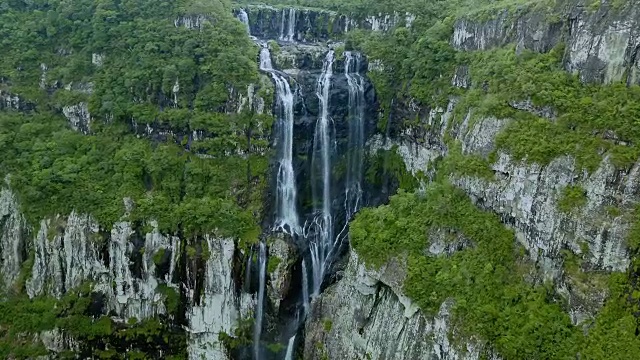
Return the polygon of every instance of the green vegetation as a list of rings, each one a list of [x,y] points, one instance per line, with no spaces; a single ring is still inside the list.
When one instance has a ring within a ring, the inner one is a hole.
[[[244,91],[250,83],[260,83],[255,56],[258,51],[241,24],[233,18],[229,0],[183,0],[171,1],[125,0],[32,1],[14,0],[0,3],[0,44],[3,60],[0,64],[0,92],[19,96],[21,108],[9,109],[0,103],[0,179],[5,179],[17,196],[28,221],[36,230],[41,218],[53,218],[47,236],[50,240],[59,234],[64,217],[72,211],[91,214],[107,234],[113,223],[123,218],[139,225],[157,219],[160,232],[182,236],[200,262],[211,256],[201,234],[238,238],[241,247],[257,241],[269,158],[260,152],[269,147],[265,136],[274,120],[269,116],[237,110],[237,91]],[[81,344],[77,354],[60,354],[61,358],[88,357],[104,359],[186,358],[186,335],[180,324],[180,293],[162,283],[157,290],[164,299],[168,315],[122,324],[102,314],[101,296],[85,288],[70,291],[61,299],[46,297],[29,300],[23,290],[35,257],[31,251],[16,284],[0,302],[0,358],[32,358],[49,353],[37,339],[39,332],[57,329]],[[85,103],[91,114],[89,134],[72,130],[62,111],[64,107]],[[152,256],[158,268],[167,261],[164,249]],[[135,206],[126,210],[123,198],[130,198]],[[198,16],[197,28],[186,28],[185,19],[193,25]],[[147,125],[155,131],[152,135],[145,134]],[[264,86],[257,91],[269,94]],[[102,235],[90,240],[103,241]]]
[[[151,319],[126,325],[114,322],[107,316],[91,314],[91,309],[98,298],[93,299],[89,283],[71,292],[59,300],[48,297],[41,297],[30,300],[23,295],[12,297],[0,303],[0,358],[31,358],[48,354],[42,343],[27,335],[57,329],[72,337],[80,342],[79,353],[59,354],[64,359],[73,359],[76,355],[85,356],[95,356],[100,359],[125,359],[127,350],[135,351],[146,358],[155,358],[161,354],[169,358],[177,359],[186,357],[186,334],[163,319]]]
[[[266,116],[248,113],[226,115],[226,109],[233,105],[227,88],[244,89],[248,83],[258,81],[257,68],[253,54],[257,51],[240,24],[232,18],[229,3],[217,0],[205,3],[188,0],[173,2],[126,1],[118,2],[107,0],[97,3],[86,0],[71,3],[57,0],[50,2],[14,2],[0,7],[0,32],[4,59],[0,67],[0,89],[20,96],[24,103],[32,104],[36,111],[24,113],[5,111],[0,113],[0,177],[9,176],[25,213],[33,225],[50,214],[66,214],[73,210],[91,213],[105,229],[124,214],[123,197],[132,198],[136,206],[129,220],[157,219],[163,233],[181,228],[186,236],[218,231],[220,235],[237,237],[250,242],[255,241],[259,229],[256,219],[260,217],[268,158],[254,153],[250,149],[268,147],[255,123],[262,123],[266,131],[273,120]],[[88,102],[92,118],[91,135],[86,136],[71,130],[60,113],[63,106],[75,104],[80,101]],[[147,124],[174,132],[165,141],[153,142],[130,134],[133,124],[140,126]],[[174,19],[205,13],[209,19],[197,31],[174,25]],[[197,130],[210,135],[203,140],[188,141],[188,135]],[[91,64],[94,53],[104,56],[101,65]],[[91,94],[75,88],[93,88]],[[41,63],[46,65],[46,73],[42,72]],[[233,155],[243,151],[249,156]],[[180,89],[173,95],[176,82]],[[44,90],[38,85],[43,78]]]
[[[558,208],[563,212],[568,213],[575,209],[578,209],[586,204],[587,200],[587,195],[585,190],[580,186],[567,186],[563,191],[558,201]]]
[[[368,164],[365,176],[367,181],[372,184],[379,186],[389,182],[396,187],[410,190],[418,187],[419,182],[406,168],[404,161],[397,151],[397,147],[395,146],[388,150],[380,149],[375,153],[367,157],[365,164]]]
[[[232,350],[240,348],[252,344],[253,329],[254,323],[254,318],[248,318],[246,319],[240,319],[238,326],[235,330],[233,336],[230,335],[223,332],[219,333],[218,339],[222,342],[227,349]]]
[[[282,262],[283,261],[279,258],[275,256],[271,256],[268,260],[267,273],[270,274],[274,272]]]
[[[483,52],[458,54],[459,62],[469,64],[474,84],[482,84],[465,93],[457,111],[463,113],[470,107],[474,107],[474,116],[480,117],[489,115],[515,119],[497,138],[497,145],[517,158],[539,163],[544,165],[561,155],[573,155],[580,166],[593,172],[602,160],[602,153],[608,153],[614,165],[624,169],[640,157],[640,130],[634,121],[640,117],[640,105],[635,101],[640,95],[640,87],[617,83],[605,86],[581,84],[577,77],[564,72],[561,64],[564,48],[559,46],[546,54],[524,51],[518,56],[513,47],[504,48]],[[558,115],[555,121],[538,117],[531,113],[514,109],[509,104],[531,98],[533,106],[552,108]]]
[[[611,297],[585,338],[580,328],[572,326],[568,316],[555,300],[555,295],[548,286],[532,286],[523,280],[528,271],[518,264],[525,262],[516,246],[513,232],[504,228],[497,216],[477,209],[463,192],[449,185],[436,183],[431,185],[423,196],[402,192],[392,198],[390,204],[376,209],[367,209],[358,214],[351,226],[352,245],[370,266],[380,266],[394,256],[407,254],[408,276],[403,290],[428,314],[435,314],[445,299],[455,299],[454,314],[454,331],[459,335],[478,336],[505,359],[571,359],[578,353],[590,359],[624,358],[638,349],[640,341],[635,335],[637,302],[628,302],[628,291],[625,274],[613,274],[610,280]],[[474,241],[475,246],[445,257],[427,257],[424,252],[429,245],[428,230],[438,228],[454,229]]]
[[[333,324],[331,320],[329,319],[325,319],[323,322],[323,327],[324,331],[328,333],[329,332],[332,330]]]

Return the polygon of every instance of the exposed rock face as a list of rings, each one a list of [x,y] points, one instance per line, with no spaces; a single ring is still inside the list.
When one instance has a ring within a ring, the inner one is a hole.
[[[178,291],[185,290],[188,299],[187,312],[190,359],[201,359],[202,354],[209,359],[227,359],[228,356],[218,338],[219,333],[233,334],[239,319],[248,317],[255,304],[253,295],[237,290],[234,269],[236,265],[236,245],[232,239],[221,239],[207,234],[205,238],[210,254],[204,267],[204,279],[199,279],[187,264],[185,279],[179,276],[180,257],[188,255],[181,250],[181,238],[160,233],[156,222],[150,221],[151,231],[144,233],[132,223],[125,221],[115,223],[110,232],[101,232],[98,223],[89,215],[72,212],[68,217],[59,216],[41,221],[39,229],[33,239],[34,262],[32,268],[27,269],[26,289],[29,296],[49,295],[59,297],[90,280],[93,284],[93,291],[104,295],[103,314],[112,313],[122,320],[134,319],[143,320],[167,312],[164,295],[160,290],[161,285]],[[23,265],[23,248],[28,236],[28,229],[12,192],[5,187],[0,193],[0,219],[2,280],[7,288],[15,283]],[[61,332],[54,330],[37,335],[49,350],[55,352],[72,349],[78,345]],[[202,282],[203,293],[196,293],[196,286]]]
[[[500,152],[497,161],[490,166],[496,175],[491,179],[468,176],[451,175],[450,179],[456,185],[467,192],[476,204],[499,215],[504,223],[515,230],[517,239],[528,251],[530,258],[537,265],[540,277],[554,281],[559,289],[564,289],[564,294],[572,298],[578,297],[584,302],[589,296],[574,292],[563,285],[563,278],[566,274],[563,269],[564,260],[561,250],[568,249],[585,260],[584,269],[596,271],[625,271],[629,264],[625,241],[631,221],[628,217],[608,213],[610,208],[630,209],[640,202],[639,180],[640,172],[640,163],[636,163],[631,169],[622,172],[615,169],[608,158],[604,159],[599,168],[590,174],[577,168],[573,158],[566,156],[557,158],[546,166],[513,160],[508,154]],[[471,122],[472,114],[468,114],[462,119],[453,119],[451,112],[456,105],[453,100],[444,113],[438,108],[423,120],[429,129],[416,142],[414,133],[403,133],[395,140],[389,140],[381,147],[382,139],[371,143],[372,148],[397,146],[396,150],[404,160],[408,170],[412,172],[421,171],[428,173],[433,167],[436,160],[449,152],[444,140],[445,133],[462,143],[463,153],[479,155],[485,157],[495,149],[495,137],[508,123],[509,119],[483,118]],[[571,185],[580,185],[586,192],[587,204],[567,214],[559,210],[558,203],[565,188]],[[577,315],[573,317],[576,322],[594,314],[602,304],[601,300],[589,306],[580,305],[581,310],[571,309]],[[602,298],[602,290],[594,289],[598,297]]]
[[[58,217],[41,221],[40,228],[33,241],[33,245],[35,254],[31,277],[26,284],[26,290],[31,298],[43,294],[49,294],[58,297],[78,286],[88,279],[98,279],[108,275],[108,269],[103,263],[100,257],[98,245],[101,239],[98,233],[98,224],[88,216],[72,212],[66,219]]]
[[[191,30],[196,29],[200,29],[206,23],[211,23],[211,19],[207,16],[202,14],[194,14],[190,15],[186,15],[178,18],[174,20],[174,27],[184,27]]]
[[[499,15],[487,21],[478,21],[471,19],[459,19],[454,26],[454,33],[452,39],[452,44],[456,49],[468,51],[475,50],[485,50],[506,45],[510,43],[515,43],[520,47],[539,52],[546,52],[553,48],[561,39],[563,22],[559,19],[550,24],[543,11],[526,12],[524,15],[514,14],[504,9]]]
[[[430,319],[424,316],[401,292],[406,271],[405,262],[401,260],[393,261],[379,271],[367,270],[356,254],[352,252],[342,280],[325,291],[320,298],[312,303],[311,320],[307,322],[304,356],[305,359],[411,359],[479,359],[481,348],[470,339],[454,346],[449,341],[450,324],[449,320],[452,301],[445,301],[436,315]]]
[[[411,26],[416,16],[409,13],[401,14],[397,12],[390,14],[374,14],[362,17],[353,17],[326,10],[317,10],[290,8],[278,8],[262,5],[251,5],[245,9],[249,19],[250,34],[260,39],[277,40],[291,42],[315,43],[339,39],[348,31],[358,28],[376,31],[388,31],[400,25]]]
[[[249,18],[250,30],[251,34],[261,39],[284,40],[289,41],[312,42],[324,41],[337,38],[344,33],[348,26],[349,20],[345,17],[329,11],[323,11],[292,9],[279,9],[268,6],[251,6],[246,9]]]
[[[91,116],[88,109],[88,103],[83,102],[76,105],[68,106],[63,107],[63,113],[68,120],[72,129],[79,131],[85,134],[89,134],[90,128]]]
[[[233,274],[233,264],[235,245],[232,239],[217,239],[210,236],[205,237],[211,253],[206,266],[202,298],[199,304],[192,307],[188,313],[189,325],[189,360],[212,359],[228,359],[229,355],[223,345],[218,339],[220,333],[232,334],[240,319],[249,317],[255,305],[255,300],[248,294],[244,293],[238,294],[235,288],[235,282]],[[194,289],[190,289],[190,298],[195,299],[198,295],[194,293]]]
[[[11,110],[28,111],[34,109],[34,105],[23,99],[19,95],[10,93],[0,89],[0,110],[7,109]]]
[[[104,64],[105,56],[104,54],[97,53],[93,53],[92,56],[92,64],[93,64],[98,67],[100,67]]]
[[[3,285],[7,288],[12,285],[19,275],[23,260],[25,241],[28,235],[28,231],[25,220],[19,210],[18,204],[14,194],[6,188],[0,189],[0,250],[1,270],[0,274],[2,277]]]
[[[291,265],[295,260],[295,254],[289,243],[285,239],[277,238],[269,245],[269,262],[277,264],[276,266],[270,265],[268,269],[273,270],[268,273],[269,279],[269,289],[266,290],[271,302],[275,309],[274,312],[278,311],[281,301],[284,300],[291,283]]]
[[[640,84],[640,58],[637,54],[640,50],[640,36],[637,31],[640,14],[637,4],[631,1],[623,9],[612,9],[610,4],[603,3],[598,11],[592,11],[578,2],[573,2],[560,17],[551,17],[547,10],[531,9],[517,12],[505,10],[490,20],[461,19],[456,22],[451,43],[457,49],[466,51],[473,50],[485,50],[502,46],[512,42],[519,49],[526,49],[545,53],[562,41],[566,43],[565,67],[567,71],[579,73],[582,81],[608,83],[624,80],[628,83]]]

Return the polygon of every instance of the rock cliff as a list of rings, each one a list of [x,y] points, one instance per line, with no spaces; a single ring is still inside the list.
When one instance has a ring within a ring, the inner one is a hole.
[[[516,159],[504,151],[496,151],[495,137],[513,120],[508,118],[480,117],[455,111],[458,101],[457,97],[451,97],[447,108],[414,106],[409,100],[395,106],[397,120],[418,118],[419,122],[389,137],[378,135],[369,141],[370,152],[374,153],[379,149],[396,151],[410,173],[432,175],[440,162],[452,154],[452,146],[460,146],[463,155],[477,156],[489,163],[490,175],[450,173],[447,180],[466,192],[476,205],[498,215],[504,225],[515,230],[516,240],[524,246],[529,260],[536,270],[529,274],[528,281],[536,285],[550,280],[575,325],[584,324],[595,317],[608,297],[607,282],[598,281],[600,274],[627,271],[631,260],[626,241],[634,218],[628,215],[640,201],[638,185],[640,161],[623,170],[614,166],[606,152],[598,168],[589,172],[579,167],[572,156],[561,156],[544,165]],[[342,280],[327,290],[312,306],[312,317],[307,323],[305,358],[361,359],[477,359],[483,350],[474,345],[473,339],[456,337],[447,327],[447,302],[443,303],[439,314],[432,319],[426,318],[403,296],[402,261],[390,263],[379,270],[364,266],[352,249],[349,261]],[[567,43],[564,61],[565,71],[577,73],[584,83],[638,82],[637,37],[633,29],[640,18],[636,6],[629,4],[615,11],[605,3],[597,12],[572,2],[563,8],[551,9],[534,6],[459,17],[454,23],[450,44],[460,52],[479,51],[515,44],[517,53],[525,49],[545,54],[561,42]],[[566,189],[574,186],[584,190],[585,204],[568,212],[560,209],[561,196]],[[556,116],[554,108],[533,106],[529,100],[523,99],[511,107],[554,121]],[[457,67],[452,83],[455,87],[468,88],[473,81],[466,66]],[[582,259],[579,270],[570,266],[570,256]],[[463,342],[464,346],[452,346],[448,341]]]

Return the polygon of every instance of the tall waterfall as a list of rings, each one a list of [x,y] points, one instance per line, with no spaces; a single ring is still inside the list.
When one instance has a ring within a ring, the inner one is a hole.
[[[323,279],[326,263],[334,244],[333,233],[333,228],[331,188],[331,157],[335,143],[332,133],[331,119],[329,117],[329,91],[333,74],[334,52],[330,50],[324,60],[322,74],[318,80],[316,94],[320,102],[320,116],[316,124],[314,136],[312,168],[313,198],[316,216],[314,222],[315,233],[311,241],[310,247],[313,270],[313,295],[318,296]]]
[[[279,166],[277,176],[276,211],[276,227],[293,235],[299,232],[299,224],[296,206],[296,193],[295,174],[293,168],[293,127],[294,123],[293,106],[294,97],[287,79],[277,71],[273,69],[270,56],[269,48],[263,47],[260,54],[260,70],[270,73],[276,85],[276,90],[278,110],[278,118],[276,140],[276,145],[278,148]]]
[[[250,28],[248,15],[244,9],[240,9],[238,14],[238,18],[245,26],[247,30],[247,33],[250,34]]]
[[[264,308],[265,283],[266,281],[266,264],[267,260],[266,245],[264,241],[261,241],[259,245],[259,283],[258,297],[257,308],[255,317],[254,336],[254,359],[256,360],[260,359],[260,343],[262,328],[262,324]]]
[[[347,221],[355,214],[361,205],[363,189],[362,190],[364,138],[364,108],[365,104],[364,91],[364,79],[358,72],[361,66],[361,56],[359,53],[345,52],[345,73],[347,80],[349,95],[349,106],[348,121],[349,127],[347,157],[347,174],[345,186],[345,210]]]
[[[279,39],[283,41],[294,41],[295,34],[296,14],[296,8],[291,8],[287,10],[285,9],[282,10],[281,26]],[[289,16],[287,22],[287,11]],[[285,30],[288,32],[285,34]]]

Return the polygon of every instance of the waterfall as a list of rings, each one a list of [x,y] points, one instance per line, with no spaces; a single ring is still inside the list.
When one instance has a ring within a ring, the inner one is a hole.
[[[287,19],[287,10],[283,8],[282,12],[280,32],[279,40],[283,41],[287,41],[291,42],[294,41],[295,34],[296,14],[296,9],[291,7],[288,11],[288,22]],[[285,36],[285,26],[287,32]]]
[[[267,263],[266,245],[264,241],[261,241],[259,247],[259,277],[260,281],[259,286],[257,308],[255,317],[254,338],[254,359],[257,360],[260,358],[260,340],[261,336],[263,315],[265,290],[266,274],[266,261]]]
[[[289,84],[286,78],[280,73],[273,69],[268,48],[263,47],[260,54],[260,70],[270,73],[276,85],[276,90],[278,110],[278,119],[276,141],[278,147],[279,165],[277,176],[276,207],[276,222],[275,226],[292,235],[298,233],[299,229],[298,216],[296,206],[296,193],[295,174],[293,168],[293,127],[294,123],[293,106],[294,98]]]
[[[308,273],[306,265],[306,261],[304,258],[302,261],[302,286],[303,304],[303,308],[305,316],[308,312],[308,311],[310,304],[309,292],[308,279]]]
[[[279,40],[284,40],[284,35],[286,19],[286,10],[284,9],[282,10],[281,23]]]
[[[318,80],[316,94],[320,102],[320,116],[316,124],[314,138],[312,164],[312,181],[314,185],[313,198],[316,215],[314,222],[316,231],[310,245],[313,270],[313,295],[318,296],[323,278],[327,259],[333,246],[333,223],[331,207],[331,156],[333,145],[329,114],[329,93],[333,71],[334,53],[332,49],[325,57],[322,73]],[[317,190],[319,182],[321,182],[321,193]],[[319,174],[321,181],[316,181]]]
[[[289,41],[293,41],[294,39],[295,34],[296,14],[296,10],[292,7],[289,11],[288,33],[286,40]]]
[[[240,9],[239,13],[238,14],[238,18],[245,26],[247,30],[248,35],[249,34],[251,33],[250,28],[248,15],[244,9]]]
[[[289,339],[285,357],[285,360],[292,360],[293,356],[293,351],[296,335],[294,335]]]
[[[365,103],[364,94],[364,78],[358,73],[361,63],[361,54],[347,51],[345,54],[345,75],[347,79],[349,94],[348,109],[349,107],[348,119],[349,129],[348,138],[347,161],[347,174],[345,186],[345,208],[347,223],[359,208],[362,197],[363,156],[364,146],[364,107]]]

